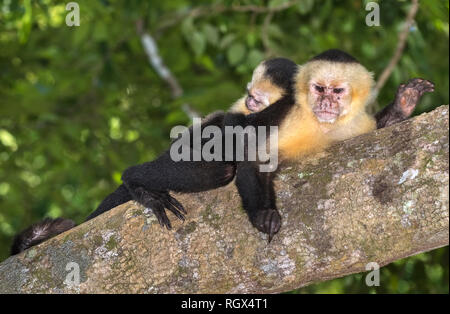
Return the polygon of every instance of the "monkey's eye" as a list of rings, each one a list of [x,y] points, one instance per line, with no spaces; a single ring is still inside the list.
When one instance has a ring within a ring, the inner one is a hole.
[[[333,91],[335,94],[339,94],[343,92],[344,90],[344,88],[334,88]]]
[[[261,101],[253,96],[251,94],[250,96],[255,103],[260,104],[261,104]]]
[[[323,93],[324,91],[324,87],[317,85],[314,86],[316,90],[317,91],[320,93]]]

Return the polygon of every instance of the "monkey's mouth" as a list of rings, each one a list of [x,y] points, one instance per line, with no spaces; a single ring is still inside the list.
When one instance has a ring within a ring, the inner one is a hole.
[[[246,105],[247,109],[248,109],[252,112],[258,112],[260,110],[260,106],[256,104],[252,103],[250,104],[248,104]]]
[[[328,110],[317,110],[319,111],[314,111],[314,113],[319,121],[321,122],[325,122],[332,123],[339,117],[339,113],[338,111]]]

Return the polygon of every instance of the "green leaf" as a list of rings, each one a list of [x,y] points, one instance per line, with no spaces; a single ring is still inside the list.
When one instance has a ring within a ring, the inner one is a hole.
[[[166,123],[172,125],[184,123],[184,122],[186,118],[186,114],[180,110],[176,110],[178,111],[174,111],[168,114],[165,119]]]
[[[219,42],[219,32],[217,28],[209,24],[205,24],[203,27],[203,33],[208,43],[209,43],[214,46],[217,46]]]
[[[193,50],[196,56],[198,56],[202,55],[205,50],[206,46],[206,41],[204,36],[199,32],[194,32],[193,34],[192,32],[192,37],[188,40],[192,50]]]
[[[254,69],[264,58],[264,54],[260,50],[254,49],[250,51],[247,57],[247,61],[246,62],[250,68]]]
[[[181,31],[186,39],[188,39],[190,38],[192,33],[195,31],[195,27],[194,27],[192,18],[186,18],[182,23],[181,27]]]
[[[281,39],[285,37],[285,35],[280,27],[276,24],[270,24],[268,28],[268,32],[269,36],[277,39]]]
[[[237,35],[230,33],[232,34],[227,34],[227,35],[223,37],[219,45],[219,48],[222,49],[226,48],[235,40],[236,36]]]
[[[211,71],[213,71],[215,70],[215,66],[213,62],[209,56],[207,55],[203,55],[198,58],[198,62],[202,65],[207,69]]]
[[[251,31],[252,32],[248,32],[246,38],[247,45],[250,47],[254,47],[256,45],[258,37],[256,33]]]
[[[314,5],[314,0],[303,0],[298,3],[297,6],[297,10],[299,13],[304,15],[310,12],[312,9]]]
[[[231,65],[237,65],[244,57],[246,52],[246,48],[243,44],[239,43],[234,43],[236,44],[231,45],[227,51],[227,56],[228,60]]]

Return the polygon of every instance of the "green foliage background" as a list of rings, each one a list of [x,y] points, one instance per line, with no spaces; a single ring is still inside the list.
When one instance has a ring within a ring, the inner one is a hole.
[[[285,0],[200,1],[184,0],[158,1],[117,0],[79,0],[81,24],[78,28],[65,25],[65,2],[53,0],[2,0],[0,4],[0,261],[7,257],[11,240],[15,232],[47,216],[72,218],[79,224],[120,181],[120,174],[128,166],[152,159],[169,144],[169,129],[178,124],[189,124],[189,119],[180,106],[187,101],[200,114],[226,108],[242,94],[256,64],[268,56],[286,56],[301,64],[322,50],[338,48],[348,51],[378,76],[385,68],[394,52],[402,26],[410,5],[410,1],[379,1],[381,27],[368,27],[365,23],[367,1],[298,0],[295,4]],[[423,77],[436,82],[436,92],[426,96],[416,110],[417,114],[449,102],[449,23],[449,2],[438,0],[421,2],[415,25],[411,28],[405,51],[378,99],[378,109],[392,101],[397,85],[413,77]],[[306,287],[294,292],[386,292],[391,293],[448,292],[448,247],[395,262],[381,270],[381,287],[367,288],[361,274]],[[162,57],[184,89],[183,97],[172,100],[170,89],[152,69],[144,52],[135,25],[138,19],[145,21],[145,29],[155,37]],[[255,10],[241,11],[239,7],[275,8],[288,4],[288,8],[272,14]]]

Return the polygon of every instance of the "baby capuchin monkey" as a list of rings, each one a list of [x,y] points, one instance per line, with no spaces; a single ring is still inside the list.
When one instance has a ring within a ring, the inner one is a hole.
[[[291,92],[293,80],[295,79],[294,75],[298,72],[298,66],[292,61],[285,58],[275,58],[260,63],[255,69],[252,75],[252,79],[247,85],[246,94],[233,104],[229,110],[232,113],[241,113],[247,115],[261,111],[280,99],[289,92]]]
[[[202,129],[210,125],[221,126],[279,126],[279,151],[282,159],[295,159],[307,153],[323,149],[333,142],[346,139],[372,130],[399,122],[409,117],[422,94],[427,91],[432,91],[433,86],[430,82],[419,79],[411,80],[408,84],[400,86],[394,102],[374,117],[369,116],[365,111],[373,83],[372,75],[350,55],[338,50],[329,50],[315,57],[301,67],[286,58],[276,58],[262,62],[254,71],[251,82],[247,86],[247,94],[236,102],[230,109],[229,113],[217,112],[202,120]],[[86,220],[90,220],[100,214],[133,199],[152,210],[161,225],[171,230],[171,224],[166,214],[166,208],[179,219],[184,220],[185,209],[177,200],[170,195],[169,191],[184,192],[188,193],[208,190],[226,185],[236,176],[236,184],[245,209],[253,226],[265,233],[269,234],[269,242],[278,231],[281,225],[281,218],[276,207],[273,179],[274,173],[260,173],[258,167],[258,162],[248,161],[239,162],[199,161],[172,161],[168,150],[154,161],[131,167],[125,171],[122,177],[124,184],[120,185],[117,190],[108,196]],[[58,218],[53,229],[49,220],[33,225],[15,237],[11,253],[15,254],[71,228],[75,225],[69,220]]]

